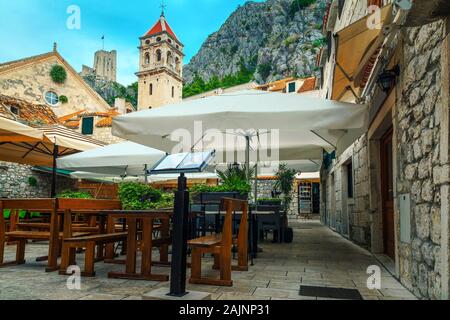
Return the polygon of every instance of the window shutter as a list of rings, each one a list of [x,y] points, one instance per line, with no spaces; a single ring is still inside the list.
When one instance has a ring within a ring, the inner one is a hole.
[[[83,118],[82,123],[82,134],[85,135],[92,135],[93,133],[94,118],[92,117],[86,117],[88,118]]]
[[[345,3],[345,0],[339,0],[338,3],[338,8],[339,18],[341,18],[341,17]]]
[[[331,56],[332,50],[332,32],[330,31],[328,31],[327,35],[327,39],[328,55],[328,59],[329,61]]]
[[[320,70],[321,83],[320,85],[322,90],[324,83],[324,67],[321,67]]]

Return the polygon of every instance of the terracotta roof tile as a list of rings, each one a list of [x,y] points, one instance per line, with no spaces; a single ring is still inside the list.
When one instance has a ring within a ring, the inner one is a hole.
[[[145,37],[158,34],[164,32],[166,32],[171,35],[174,39],[178,41],[178,39],[175,34],[172,30],[164,16],[163,14],[155,24],[145,35]]]
[[[297,93],[301,93],[314,90],[316,86],[316,79],[315,77],[311,77],[306,79],[302,85],[297,92]]]
[[[16,120],[16,118],[24,121],[28,123],[32,126],[35,125],[44,125],[57,124],[58,120],[57,116],[49,106],[40,104],[34,104],[18,98],[2,95],[0,93],[0,115],[12,119]],[[13,115],[10,110],[10,107],[16,107],[19,111],[17,116]]]

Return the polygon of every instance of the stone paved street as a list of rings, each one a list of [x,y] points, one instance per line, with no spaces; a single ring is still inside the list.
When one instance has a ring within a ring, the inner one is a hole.
[[[310,299],[317,300],[322,298],[298,296],[300,285],[309,285],[348,288],[357,288],[365,299],[415,299],[415,297],[390,275],[372,255],[338,235],[316,221],[300,222],[291,222],[294,229],[294,244],[273,244],[267,241],[261,244],[263,251],[248,272],[233,272],[234,286],[230,288],[198,285],[188,285],[188,290],[212,292],[212,298],[224,300],[231,299],[247,300],[260,299]],[[124,266],[96,263],[97,278],[83,278],[81,290],[67,290],[66,285],[66,277],[53,273],[44,273],[44,263],[34,262],[34,258],[46,254],[46,247],[41,244],[32,244],[27,247],[27,264],[16,267],[0,268],[0,299],[81,299],[85,300],[140,299],[143,294],[159,287],[168,287],[168,283],[108,279],[106,273],[112,270],[121,270]],[[381,290],[369,290],[366,286],[367,277],[366,270],[369,265],[379,265],[381,269]],[[8,247],[6,251],[7,262],[14,257],[15,247]],[[169,268],[155,267],[154,273],[170,273]],[[209,260],[204,266],[205,273],[214,273],[210,269],[211,264]]]

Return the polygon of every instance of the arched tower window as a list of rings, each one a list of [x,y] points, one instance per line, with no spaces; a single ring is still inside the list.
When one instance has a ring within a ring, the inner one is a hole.
[[[178,72],[179,74],[180,70],[180,61],[179,57],[177,57],[175,58],[175,62],[176,72]]]
[[[153,86],[152,82],[149,86],[149,94],[152,95],[153,95]]]
[[[150,62],[150,55],[147,51],[147,53],[145,53],[145,64],[147,64],[147,66]]]
[[[167,63],[170,68],[173,68],[173,58],[172,53],[173,52],[169,51],[167,53]]]
[[[156,57],[158,62],[160,62],[162,58],[162,54],[160,49],[159,48],[156,52]]]

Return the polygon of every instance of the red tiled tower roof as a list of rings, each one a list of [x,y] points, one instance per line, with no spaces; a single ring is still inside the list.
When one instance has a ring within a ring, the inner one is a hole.
[[[146,37],[158,34],[164,32],[166,32],[172,36],[175,40],[179,41],[177,37],[167,22],[164,15],[161,15],[159,19],[151,29],[146,33],[144,37]]]

